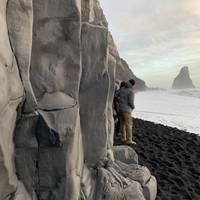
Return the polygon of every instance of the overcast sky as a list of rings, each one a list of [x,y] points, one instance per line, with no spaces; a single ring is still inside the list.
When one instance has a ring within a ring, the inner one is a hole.
[[[200,0],[100,0],[103,9],[109,23],[109,27],[112,33],[121,56],[127,61],[137,76],[145,80],[148,86],[155,87],[171,87],[172,82],[182,66],[189,66],[192,78],[196,86],[200,87]]]

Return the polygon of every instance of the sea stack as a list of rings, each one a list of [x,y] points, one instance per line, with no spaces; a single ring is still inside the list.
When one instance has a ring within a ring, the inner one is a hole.
[[[178,75],[174,80],[172,87],[174,89],[182,89],[191,88],[195,88],[194,84],[193,83],[191,78],[190,77],[189,68],[186,66],[184,66],[180,71]]]

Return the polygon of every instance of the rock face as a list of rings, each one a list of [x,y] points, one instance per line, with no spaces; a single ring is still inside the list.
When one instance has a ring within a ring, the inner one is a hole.
[[[120,58],[117,48],[113,39],[111,33],[109,33],[109,40],[108,38],[110,50],[112,55],[114,55],[116,58],[117,63],[116,68],[116,82],[127,81],[131,79],[134,79],[136,81],[135,88],[137,90],[145,90],[149,87],[147,87],[145,82],[134,75],[132,71],[127,63],[124,59]]]
[[[29,0],[1,0],[0,5],[0,81],[1,85],[0,104],[0,199],[11,200],[98,200],[106,199],[154,200],[156,196],[156,180],[150,173],[148,169],[137,164],[137,157],[128,159],[130,163],[124,163],[126,157],[122,159],[123,153],[131,150],[114,149],[121,156],[115,158],[113,153],[113,142],[114,126],[112,114],[112,103],[114,90],[116,69],[119,61],[117,54],[110,46],[107,23],[99,4],[98,0],[39,0],[35,1]],[[130,155],[138,156],[134,152]]]
[[[116,71],[116,79],[119,80],[127,81],[131,79],[134,79],[136,83],[134,87],[135,87],[135,90],[145,90],[149,87],[147,87],[145,82],[134,75],[132,71],[129,67],[129,66],[125,60],[121,59],[121,61],[118,65]]]
[[[194,84],[193,83],[191,77],[190,79],[189,68],[187,67],[183,67],[180,71],[180,72],[176,78],[175,79],[172,86],[173,89],[180,89],[191,88],[195,88]]]

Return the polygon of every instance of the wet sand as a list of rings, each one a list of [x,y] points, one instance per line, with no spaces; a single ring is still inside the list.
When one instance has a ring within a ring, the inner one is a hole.
[[[139,164],[147,166],[151,171],[153,175],[157,178],[158,186],[158,191],[157,200],[200,200],[200,137],[194,134],[185,132],[177,129],[146,121],[138,119],[135,119],[134,122],[135,126],[134,131],[137,144],[134,148],[139,156]]]

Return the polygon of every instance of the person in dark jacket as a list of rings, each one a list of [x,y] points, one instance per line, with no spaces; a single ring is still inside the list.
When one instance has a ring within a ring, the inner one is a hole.
[[[121,140],[122,142],[126,142],[128,144],[137,144],[135,143],[137,142],[133,141],[132,132],[133,123],[132,121],[132,117],[131,115],[134,108],[135,108],[134,103],[134,95],[133,86],[135,85],[135,81],[132,79],[125,84],[125,86],[120,89],[119,94],[119,104],[120,122],[120,134]]]
[[[120,135],[120,120],[119,105],[119,94],[121,89],[125,86],[126,82],[122,81],[120,84],[120,88],[115,90],[113,105],[114,109],[113,111],[114,115],[115,127],[115,132],[117,137],[121,136]]]

